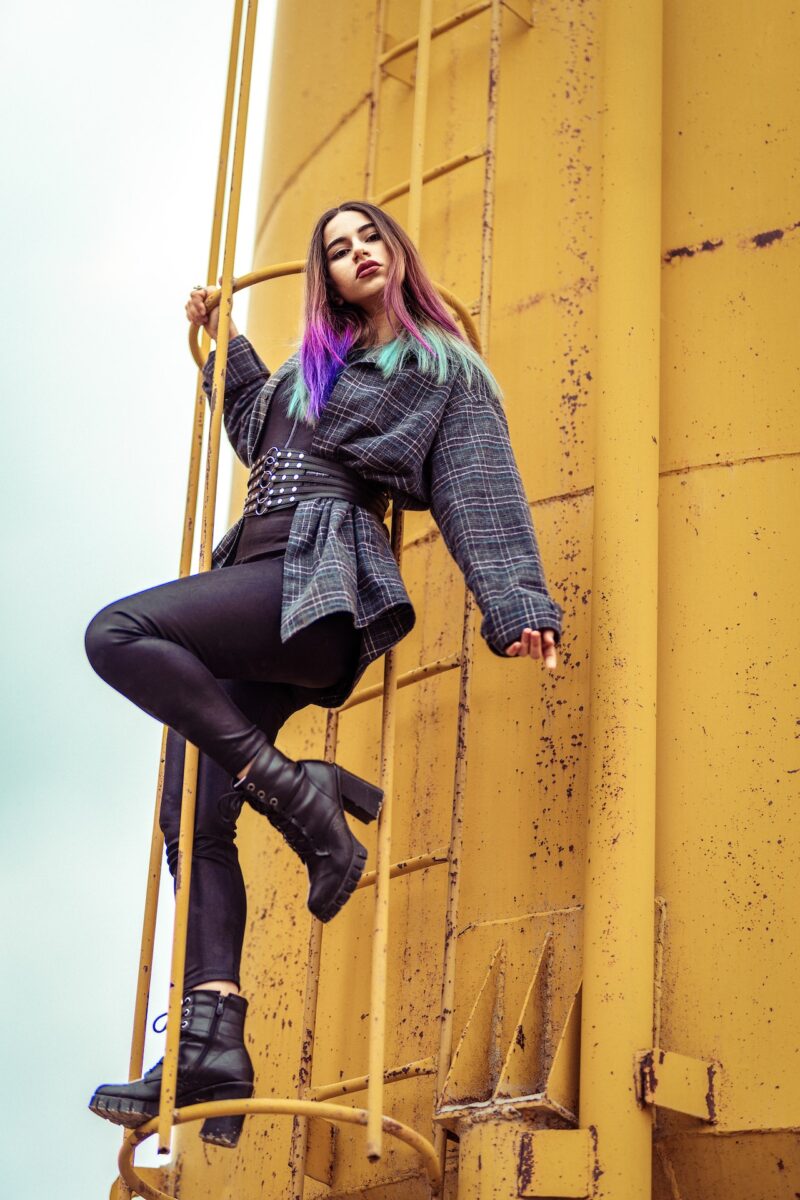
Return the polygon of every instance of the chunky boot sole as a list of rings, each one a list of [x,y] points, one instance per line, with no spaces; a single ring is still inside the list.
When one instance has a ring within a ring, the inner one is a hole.
[[[138,1099],[94,1093],[88,1107],[95,1114],[115,1124],[134,1129],[146,1123],[158,1115],[158,1103]],[[204,1142],[232,1148],[237,1145],[244,1120],[243,1116],[208,1118],[201,1127],[200,1136]],[[185,1108],[194,1104],[233,1099],[249,1099],[253,1093],[253,1085],[232,1083],[227,1085],[219,1085],[197,1090],[182,1098],[178,1107]]]
[[[146,1102],[119,1097],[95,1094],[88,1105],[89,1109],[97,1115],[114,1123],[129,1128],[136,1128],[145,1123],[156,1115],[157,1110],[150,1112]]]
[[[353,837],[353,854],[348,868],[336,893],[328,902],[325,907],[319,910],[311,909],[312,914],[323,923],[327,923],[339,912],[356,888],[365,868],[367,853],[365,848]]]

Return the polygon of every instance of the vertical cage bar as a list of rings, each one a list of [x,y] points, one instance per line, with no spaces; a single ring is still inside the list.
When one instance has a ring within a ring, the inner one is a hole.
[[[163,730],[145,903],[129,1069],[129,1078],[133,1080],[142,1074],[146,1021],[152,975],[153,952],[163,849],[163,841],[159,821],[165,764],[167,727]],[[212,281],[217,272],[221,234],[224,189],[230,142],[231,120],[243,0],[236,0],[231,34],[225,103],[220,142],[211,235],[207,266],[207,279]],[[202,373],[198,372],[195,391],[195,404],[179,565],[179,578],[189,574],[193,546],[206,401],[202,386]]]
[[[379,128],[381,88],[383,73],[380,61],[380,56],[383,48],[385,24],[386,0],[376,0],[375,43],[372,82],[369,102],[368,123],[367,154],[365,172],[364,196],[373,196],[377,164],[377,148]]]
[[[211,399],[211,418],[206,466],[200,549],[200,572],[211,569],[214,514],[216,499],[219,452],[232,299],[233,264],[238,226],[244,155],[258,0],[248,0],[243,47],[224,249],[219,322]],[[186,946],[198,759],[198,748],[187,742],[185,755],[182,805],[179,842],[169,1007],[158,1126],[159,1154],[168,1153],[176,1092],[181,1010]]]
[[[147,1017],[152,979],[153,958],[163,855],[163,837],[160,826],[160,817],[166,756],[167,730],[165,725],[162,735],[142,925],[129,1065],[129,1080],[142,1076]],[[208,282],[215,279],[218,266],[225,184],[227,174],[234,93],[241,31],[243,0],[235,0],[229,49],[226,90],[220,139],[211,232],[206,275]],[[202,385],[202,372],[197,372],[195,397],[178,577],[189,575],[193,548],[206,403]],[[118,1185],[121,1200],[128,1200],[130,1191],[121,1179]],[[207,334],[203,330],[203,348],[208,348]]]

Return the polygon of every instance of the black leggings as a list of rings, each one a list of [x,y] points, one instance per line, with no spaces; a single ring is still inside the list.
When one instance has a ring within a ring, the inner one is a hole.
[[[273,742],[288,717],[355,672],[362,638],[349,613],[337,612],[319,619],[282,644],[280,637],[283,554],[166,583],[120,600],[99,611],[87,628],[84,644],[92,666],[108,683],[169,728],[160,820],[165,837],[168,864],[174,877],[176,871],[185,741],[193,742],[200,751],[185,982],[186,989],[213,979],[229,979],[238,983],[246,914],[246,897],[235,841],[235,830],[241,799],[232,789],[232,779],[267,741]]]

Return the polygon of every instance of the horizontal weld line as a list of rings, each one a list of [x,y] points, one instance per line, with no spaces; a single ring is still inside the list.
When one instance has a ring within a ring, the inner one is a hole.
[[[763,462],[800,457],[800,451],[790,451],[786,452],[777,452],[772,454],[752,455],[736,459],[730,459],[698,464],[692,464],[682,467],[677,467],[660,472],[660,477],[672,476],[690,473],[694,471],[706,470],[723,467],[732,467],[752,463]]]
[[[666,469],[659,472],[659,479],[698,471],[737,466],[800,457],[800,450],[758,455],[753,455],[735,459],[729,459],[706,463],[690,464],[686,466]],[[581,498],[593,494],[595,486],[591,485],[584,488],[529,501],[529,508],[540,508],[552,504]],[[410,541],[404,543],[404,550],[431,542],[440,536],[438,528],[434,527]]]

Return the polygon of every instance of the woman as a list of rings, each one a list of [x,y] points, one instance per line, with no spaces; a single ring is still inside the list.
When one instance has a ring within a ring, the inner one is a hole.
[[[178,1105],[251,1095],[253,1073],[242,1038],[246,1002],[239,992],[239,966],[245,923],[245,892],[234,840],[236,819],[245,800],[275,826],[308,868],[310,910],[322,921],[332,919],[352,893],[364,869],[366,851],[349,829],[343,809],[364,822],[376,818],[382,798],[380,789],[333,764],[315,760],[291,761],[273,746],[277,733],[290,714],[311,703],[336,708],[348,698],[368,664],[410,632],[416,616],[395,562],[383,520],[390,498],[399,509],[429,509],[483,614],[481,633],[493,654],[538,658],[552,671],[557,663],[561,610],[548,595],[528,504],[510,443],[498,386],[485,364],[464,340],[432,285],[412,242],[387,212],[364,202],[348,202],[322,214],[312,234],[306,269],[305,328],[300,349],[272,376],[247,340],[231,325],[224,411],[226,431],[239,458],[251,469],[244,514],[214,550],[212,571],[161,585],[112,604],[93,617],[86,634],[87,657],[100,676],[169,728],[161,818],[170,869],[176,871],[185,738],[201,750],[178,1081]],[[115,1123],[137,1126],[157,1113],[161,1078],[160,1062],[138,1082],[99,1087],[89,1107]],[[206,289],[197,288],[186,305],[187,318],[216,337],[219,311],[205,312]],[[200,1137],[220,1145],[236,1145],[243,1118],[205,1122]],[[213,353],[203,373],[208,394],[213,371]]]

